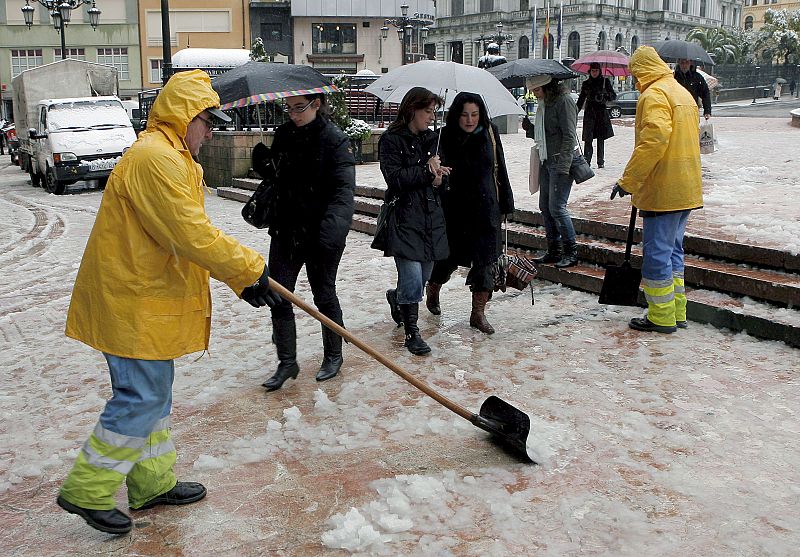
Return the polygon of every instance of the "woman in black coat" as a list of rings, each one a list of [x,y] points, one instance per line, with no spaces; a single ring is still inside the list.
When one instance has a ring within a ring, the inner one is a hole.
[[[594,62],[590,64],[589,77],[582,85],[580,94],[577,103],[578,110],[584,109],[583,128],[582,138],[584,142],[584,156],[590,164],[593,152],[592,145],[592,140],[597,139],[597,168],[604,168],[604,140],[614,136],[612,125],[606,107],[607,102],[615,100],[617,96],[608,78],[601,76],[601,67],[599,63]]]
[[[287,97],[284,104],[290,120],[276,129],[271,154],[276,170],[276,196],[272,222],[269,229],[271,237],[268,265],[273,279],[294,293],[299,272],[304,265],[315,304],[320,312],[343,326],[342,312],[336,291],[336,276],[354,211],[355,162],[349,140],[339,128],[328,120],[324,94]],[[273,341],[276,346],[279,363],[277,370],[263,385],[270,391],[279,389],[288,378],[296,378],[299,368],[296,359],[296,329],[292,303],[284,299],[272,308]],[[324,357],[316,379],[323,382],[337,375],[343,362],[341,337],[323,325],[322,330]]]
[[[470,268],[466,282],[472,292],[472,310],[469,324],[487,334],[494,334],[494,329],[485,317],[485,308],[494,286],[493,266],[502,252],[502,217],[514,211],[513,195],[506,167],[500,136],[496,127],[490,122],[484,102],[478,94],[461,92],[455,98],[448,111],[447,124],[442,131],[441,146],[442,163],[451,169],[443,194],[443,199],[450,255],[448,259],[436,263],[426,290],[426,306],[433,314],[440,314],[439,294],[442,284],[446,283],[458,266]]]
[[[385,203],[391,203],[393,208],[387,221],[388,233],[384,255],[394,257],[398,275],[396,289],[389,289],[386,294],[394,320],[405,327],[405,345],[412,354],[423,355],[430,352],[430,348],[420,336],[418,326],[418,304],[422,299],[424,286],[430,276],[435,261],[445,259],[448,255],[445,221],[440,198],[439,188],[448,169],[441,167],[436,150],[438,134],[428,129],[435,119],[436,109],[441,103],[441,98],[424,88],[414,86],[405,96],[400,106],[397,118],[382,136],[379,143],[379,157],[381,171],[387,184]]]

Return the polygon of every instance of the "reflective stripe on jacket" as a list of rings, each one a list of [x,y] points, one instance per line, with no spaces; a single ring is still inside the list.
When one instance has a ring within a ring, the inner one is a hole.
[[[103,352],[122,357],[152,360],[164,360],[207,349],[210,333],[211,307],[209,275],[231,287],[237,294],[260,277],[265,264],[262,256],[213,226],[205,213],[202,168],[191,157],[184,140],[190,120],[207,108],[219,106],[219,98],[212,88],[207,74],[198,70],[176,73],[159,95],[151,111],[147,129],[121,159],[110,176],[76,279],[67,320],[66,334]]]
[[[642,92],[637,105],[635,127],[635,147],[618,184],[633,196],[632,204],[640,210],[662,212],[694,209],[703,206],[699,143],[699,116],[697,104],[686,89],[675,80],[669,68],[661,59],[652,47],[641,47],[631,56],[629,67],[638,81],[637,88]]]

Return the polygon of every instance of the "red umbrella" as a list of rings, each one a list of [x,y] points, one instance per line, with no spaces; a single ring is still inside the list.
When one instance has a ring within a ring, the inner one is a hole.
[[[601,64],[601,75],[608,76],[627,76],[631,75],[628,67],[629,57],[620,52],[607,50],[600,50],[581,57],[571,64],[571,69],[581,73],[588,74],[590,64],[594,62]]]

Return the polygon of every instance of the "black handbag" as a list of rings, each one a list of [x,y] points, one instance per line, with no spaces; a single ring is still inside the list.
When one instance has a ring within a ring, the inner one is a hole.
[[[260,229],[267,228],[270,224],[273,216],[277,187],[275,166],[268,147],[259,142],[254,148],[252,154],[252,167],[263,179],[253,194],[243,207],[241,213],[244,220],[253,226]]]
[[[573,151],[573,159],[571,163],[569,173],[577,185],[578,184],[583,183],[596,175],[585,158],[580,147],[580,141],[577,135],[577,129],[576,131],[577,151]]]
[[[398,198],[395,198],[390,201],[384,201],[381,207],[376,220],[376,229],[374,238],[371,244],[371,248],[381,251],[385,251],[388,237],[389,220]]]

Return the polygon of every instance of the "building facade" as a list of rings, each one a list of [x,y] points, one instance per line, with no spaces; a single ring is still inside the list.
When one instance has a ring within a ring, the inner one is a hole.
[[[744,0],[744,5],[742,13],[742,29],[758,31],[764,24],[764,15],[768,9],[777,10],[786,10],[791,11],[800,10],[800,2],[796,1],[776,0]]]
[[[435,42],[436,58],[474,65],[485,52],[486,44],[494,41],[500,45],[502,54],[510,60],[528,57],[562,59],[575,58],[599,50],[623,50],[630,53],[641,45],[664,39],[684,38],[687,32],[696,27],[709,28],[740,25],[743,0],[625,0],[592,2],[584,0],[574,0],[561,4],[561,42],[558,41],[559,3],[550,0],[548,9],[543,0],[440,0],[436,7],[436,25],[429,37]],[[536,17],[536,36],[532,36],[534,13]]]
[[[172,54],[190,47],[229,49],[251,49],[249,6],[249,0],[205,0],[201,3],[194,0],[169,0],[170,43]],[[163,58],[162,39],[161,6],[160,0],[138,0],[139,38],[141,65],[141,80],[144,90],[161,86],[161,70]]]
[[[262,39],[266,53],[273,59],[285,57],[289,63],[294,63],[293,40],[293,28],[291,14],[291,0],[263,0],[250,2],[250,34],[253,41],[257,38]]]
[[[124,98],[133,98],[142,86],[139,52],[138,17],[136,3],[123,0],[97,0],[96,5],[101,12],[97,29],[91,29],[87,10],[90,6],[84,6],[72,11],[70,23],[65,28],[66,57],[116,66],[119,77],[119,97]],[[2,99],[1,117],[12,118],[11,97],[11,79],[22,71],[61,59],[61,39],[46,8],[32,0],[34,22],[30,29],[26,26],[21,8],[26,5],[25,0],[0,0],[0,95]]]
[[[432,29],[436,1],[432,0],[291,0],[291,14],[293,26],[293,50],[295,63],[310,65],[324,73],[355,73],[366,70],[379,74],[401,65],[404,57],[406,63],[416,61],[424,57],[433,57],[432,42],[426,51],[425,33]],[[403,5],[407,6],[407,13],[403,15]]]

